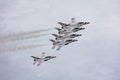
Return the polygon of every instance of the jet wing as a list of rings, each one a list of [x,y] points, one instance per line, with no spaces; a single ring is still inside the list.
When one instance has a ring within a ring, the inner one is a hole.
[[[82,26],[85,25],[90,24],[90,22],[78,22],[77,24],[78,26]]]
[[[41,58],[33,56],[30,56],[34,59],[41,59]]]
[[[51,58],[49,59],[53,58],[56,58],[56,56],[47,56],[44,58]]]
[[[78,24],[87,25],[85,24],[90,24],[90,22],[78,22]]]
[[[45,59],[43,60],[46,61],[51,60],[47,58]]]
[[[56,58],[56,56],[46,56],[44,59],[44,61],[47,61],[51,59]]]
[[[63,22],[58,22],[58,24],[59,24],[63,27],[70,26],[70,24],[62,23]]]

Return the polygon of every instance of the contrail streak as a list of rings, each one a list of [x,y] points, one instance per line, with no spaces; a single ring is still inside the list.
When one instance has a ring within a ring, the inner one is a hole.
[[[44,36],[50,35],[50,33],[46,34],[42,34],[32,35],[23,36],[19,37],[13,37],[4,39],[0,39],[0,43],[11,41],[12,41],[25,40],[25,39],[38,38]]]
[[[39,44],[37,45],[31,45],[19,47],[13,48],[7,48],[0,50],[0,52],[9,52],[22,50],[29,50],[35,48],[47,46],[47,44],[42,44],[44,45]]]
[[[13,39],[14,38],[18,38],[26,36],[29,36],[41,33],[41,32],[45,32],[51,30],[49,29],[45,29],[43,30],[39,30],[26,32],[15,34],[13,34],[5,36],[1,36],[0,39],[1,40],[8,40],[12,38]]]

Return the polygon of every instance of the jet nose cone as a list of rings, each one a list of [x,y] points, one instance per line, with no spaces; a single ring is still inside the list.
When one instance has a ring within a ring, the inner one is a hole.
[[[73,41],[77,41],[79,40],[75,40]]]
[[[50,56],[50,58],[56,58],[56,56]]]
[[[77,36],[82,36],[82,34],[78,34]]]
[[[90,22],[85,22],[85,24],[90,24]]]

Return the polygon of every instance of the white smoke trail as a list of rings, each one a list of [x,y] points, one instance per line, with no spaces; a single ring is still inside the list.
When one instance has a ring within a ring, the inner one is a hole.
[[[47,46],[47,44],[42,44],[44,45],[38,44],[36,45],[30,45],[19,47],[13,48],[9,48],[11,47],[1,49],[0,52],[10,52],[22,50],[30,50],[30,49],[42,47]]]
[[[44,36],[50,35],[50,33],[46,34],[42,34],[32,35],[23,36],[19,37],[13,37],[4,39],[0,39],[0,43],[2,43],[10,41],[15,41],[28,39],[34,38],[38,38]]]
[[[49,29],[45,29],[43,30],[39,30],[26,32],[15,34],[11,34],[6,36],[2,36],[0,37],[0,41],[5,41],[3,40],[9,41],[7,40],[15,39],[19,38],[33,35],[38,34],[42,32],[45,32],[51,30]]]

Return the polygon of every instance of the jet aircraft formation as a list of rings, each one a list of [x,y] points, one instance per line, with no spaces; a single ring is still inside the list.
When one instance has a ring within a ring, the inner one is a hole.
[[[54,40],[52,39],[49,40],[53,43],[53,45],[52,49],[55,49],[56,47],[56,50],[60,50],[63,46],[69,45],[71,43],[78,41],[78,40],[74,38],[78,37],[83,35],[81,34],[76,34],[76,32],[80,31],[85,29],[86,28],[82,26],[86,25],[91,23],[89,22],[76,22],[75,18],[72,18],[70,23],[66,24],[67,23],[58,22],[59,25],[61,25],[61,28],[56,28],[58,27],[54,28],[58,31],[58,34],[51,34],[56,38]],[[38,65],[37,63],[38,66],[43,62],[47,61],[51,59],[56,58],[56,56],[44,56],[45,53],[43,52],[41,57],[30,56],[34,59],[33,65],[34,63],[35,65],[38,61]]]
[[[55,50],[59,50],[64,46],[77,41],[79,40],[75,39],[77,37],[82,36],[82,34],[78,34],[74,33],[77,32],[81,30],[84,30],[86,28],[81,26],[83,26],[88,24],[91,22],[76,22],[75,18],[72,18],[70,23],[68,24],[60,22],[57,23],[61,25],[61,28],[55,28],[58,32],[58,34],[52,34],[55,38],[55,40],[50,39],[50,41],[54,42],[53,43],[53,47],[52,48],[53,50],[56,46],[58,48]]]

